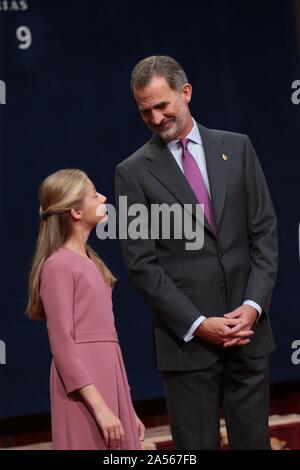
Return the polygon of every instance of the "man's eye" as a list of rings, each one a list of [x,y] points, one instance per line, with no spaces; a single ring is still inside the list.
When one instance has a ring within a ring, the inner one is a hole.
[[[167,107],[167,104],[165,103],[162,104],[156,107],[156,109],[163,110]]]

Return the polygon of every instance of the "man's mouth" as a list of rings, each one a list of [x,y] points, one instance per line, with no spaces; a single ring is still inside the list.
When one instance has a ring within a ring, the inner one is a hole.
[[[169,127],[169,125],[173,123],[174,121],[174,119],[170,119],[170,120],[164,122],[157,126],[152,126],[155,130],[160,131],[162,131]]]

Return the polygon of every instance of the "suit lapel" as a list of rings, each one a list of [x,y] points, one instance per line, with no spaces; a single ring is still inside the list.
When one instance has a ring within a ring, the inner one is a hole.
[[[149,168],[152,175],[156,177],[181,204],[192,204],[193,206],[198,202],[191,188],[169,149],[163,141],[157,136],[153,135],[147,147],[146,157],[153,162]],[[217,226],[220,221],[225,199],[228,169],[228,163],[222,159],[221,144],[215,137],[210,130],[202,126],[198,125],[203,143],[209,180],[211,193]],[[205,227],[212,233],[210,227],[205,217]],[[192,213],[195,215],[194,208]]]
[[[228,176],[230,162],[226,154],[227,159],[223,160],[223,139],[216,133],[207,128],[198,124],[199,129],[204,149],[211,195],[217,227],[219,227],[226,197]]]
[[[195,205],[199,203],[196,197],[185,177],[167,146],[158,136],[153,135],[148,145],[146,157],[153,162],[149,168],[150,173],[161,182],[176,199],[183,205],[192,205],[192,213],[196,218]],[[211,231],[210,227],[205,217],[204,218],[204,223],[207,230]]]
[[[185,177],[167,146],[157,136],[153,136],[150,142],[149,152],[147,156],[152,161],[152,165],[150,166],[149,171],[167,188],[180,203],[185,204],[191,203],[194,204],[198,202]]]

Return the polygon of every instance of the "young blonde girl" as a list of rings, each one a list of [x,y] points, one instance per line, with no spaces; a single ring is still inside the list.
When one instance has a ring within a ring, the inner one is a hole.
[[[107,217],[105,205],[106,198],[97,192],[93,184],[85,173],[77,169],[64,169],[54,173],[44,180],[40,188],[40,210],[41,222],[35,255],[29,281],[29,300],[26,312],[30,318],[36,320],[45,318],[53,357],[50,376],[51,410],[53,445],[55,449],[141,449],[140,441],[144,435],[144,426],[134,412],[125,370],[115,327],[112,306],[111,293],[115,278],[103,262],[87,244],[87,240],[92,229]]]

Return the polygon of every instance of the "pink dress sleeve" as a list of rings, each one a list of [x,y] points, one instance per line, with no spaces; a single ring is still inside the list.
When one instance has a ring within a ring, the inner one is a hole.
[[[45,310],[48,334],[54,362],[64,384],[67,394],[93,382],[80,356],[74,340],[73,312],[74,302],[74,280],[72,270],[67,264],[56,259],[50,259],[45,262],[42,271],[40,289],[40,295]]]

